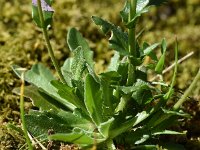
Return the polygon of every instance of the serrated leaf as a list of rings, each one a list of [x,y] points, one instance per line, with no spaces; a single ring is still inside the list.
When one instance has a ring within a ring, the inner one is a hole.
[[[101,17],[92,16],[92,19],[96,25],[99,25],[104,33],[104,34],[108,34],[106,33],[111,32],[111,36],[109,40],[110,45],[110,49],[111,48],[117,51],[122,55],[126,55],[124,56],[130,55],[128,51],[128,35],[125,31],[124,33],[120,27],[116,27],[116,26],[100,18]]]
[[[99,17],[96,16],[92,16],[92,19],[95,24],[100,26],[100,28],[103,32],[104,34],[108,34],[108,32],[110,32],[113,28],[113,24],[110,23],[104,20]]]
[[[46,28],[51,24],[54,11],[51,6],[52,0],[41,0],[41,5],[43,14],[44,22],[44,28]],[[34,21],[38,27],[43,28],[42,24],[40,20],[38,9],[37,0],[32,0],[32,17]]]
[[[84,100],[87,110],[91,118],[95,123],[97,126],[103,121],[102,110],[102,91],[100,90],[100,86],[89,73],[86,77],[85,82]]]
[[[83,37],[75,28],[71,28],[68,32],[67,38],[67,42],[69,47],[72,52],[74,52],[74,49],[75,51],[78,47],[82,47],[83,53],[83,57],[85,60],[87,64],[89,64],[92,69],[93,69],[94,65],[93,60],[93,51],[91,51],[87,42]]]

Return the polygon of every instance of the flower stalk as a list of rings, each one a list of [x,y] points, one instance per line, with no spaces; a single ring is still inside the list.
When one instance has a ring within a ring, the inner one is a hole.
[[[61,82],[66,83],[65,78],[64,80],[64,76],[63,76],[57,61],[54,54],[50,41],[48,34],[47,29],[45,26],[44,22],[44,18],[41,5],[41,0],[37,0],[38,8],[38,12],[40,20],[43,33],[46,44],[48,51],[49,54],[55,68],[61,81]]]
[[[136,40],[135,25],[133,28],[129,29],[128,30],[128,46],[129,52],[132,57],[136,57]],[[135,72],[136,68],[133,63],[132,65],[131,58],[129,58],[129,63],[128,74],[127,85],[132,85],[135,81]],[[137,0],[130,0],[130,6],[131,4],[130,8],[129,17],[129,22],[135,17],[136,13]]]

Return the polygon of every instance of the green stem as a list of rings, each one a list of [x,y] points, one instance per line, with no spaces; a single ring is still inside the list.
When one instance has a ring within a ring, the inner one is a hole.
[[[25,117],[24,106],[24,84],[25,86],[24,77],[24,72],[22,72],[21,79],[22,85],[21,83],[20,94],[20,117],[22,122],[22,126],[24,134],[26,141],[26,142],[28,145],[29,150],[33,150],[33,147],[30,140],[28,135],[28,131],[25,123],[25,119],[24,115]]]
[[[184,93],[179,101],[174,105],[173,109],[176,110],[187,100],[187,98],[194,88],[196,84],[197,84],[200,79],[200,68],[197,74],[189,87]]]
[[[49,54],[55,68],[59,76],[61,81],[64,83],[66,83],[66,80],[65,82],[64,76],[63,76],[57,61],[54,54],[50,41],[48,34],[47,29],[44,24],[44,18],[41,5],[41,0],[37,0],[38,7],[38,11],[40,19],[41,24],[44,37],[47,47],[48,51]]]
[[[136,57],[136,42],[135,35],[136,37],[135,32],[135,27],[132,27],[134,28],[128,30],[128,36],[129,50],[130,54],[134,57]],[[137,0],[130,0],[131,8],[130,6],[129,21],[131,21],[133,19],[136,13],[136,10]]]
[[[136,57],[136,38],[135,27],[134,27],[130,29],[128,29],[128,43],[129,53],[130,53],[132,57]],[[135,72],[136,68],[133,63],[132,65],[131,58],[129,58],[129,63],[128,74],[127,85],[132,85],[135,81]],[[136,13],[137,0],[130,0],[130,6],[131,4],[129,16],[129,21],[131,21],[134,17]]]

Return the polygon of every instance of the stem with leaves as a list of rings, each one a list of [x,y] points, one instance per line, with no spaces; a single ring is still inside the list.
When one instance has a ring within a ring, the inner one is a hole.
[[[128,37],[129,53],[130,53],[132,57],[136,57],[136,40],[135,29],[135,25],[133,28],[129,29],[128,30]],[[129,58],[129,61],[130,65],[129,63],[128,76],[127,85],[129,85],[133,84],[133,83],[135,80],[134,73],[135,75],[135,68],[134,64],[131,63],[131,58]],[[129,22],[135,17],[136,13],[137,0],[130,0],[130,5],[131,5],[130,9],[129,18]]]
[[[132,56],[136,57],[136,46],[135,31],[135,27],[134,27],[128,30],[129,39],[128,37],[129,41],[129,51]],[[130,21],[135,17],[136,11],[137,0],[130,0],[131,8],[130,6],[129,21]]]
[[[48,34],[47,29],[44,24],[44,18],[41,5],[41,0],[37,0],[38,7],[38,11],[40,19],[41,24],[44,37],[45,40],[47,45],[48,52],[55,68],[59,76],[60,80],[64,83],[66,83],[65,78],[64,80],[64,76],[63,76],[57,61],[54,54],[50,41]]]

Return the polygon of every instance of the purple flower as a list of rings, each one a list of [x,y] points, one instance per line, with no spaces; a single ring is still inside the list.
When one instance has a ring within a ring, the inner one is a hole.
[[[43,11],[54,12],[54,9],[48,4],[47,4],[45,0],[41,0],[41,6]],[[37,4],[37,0],[32,0],[32,5],[37,7],[38,5]]]

